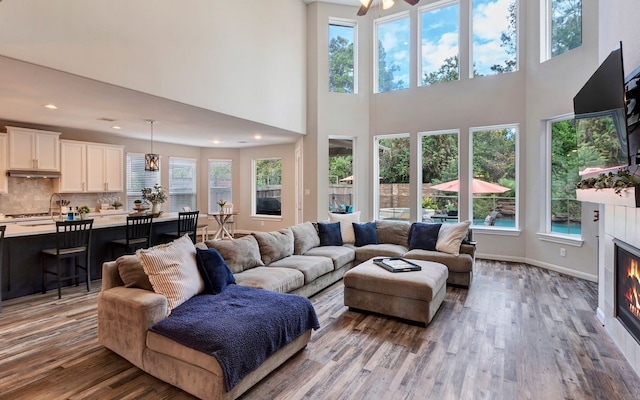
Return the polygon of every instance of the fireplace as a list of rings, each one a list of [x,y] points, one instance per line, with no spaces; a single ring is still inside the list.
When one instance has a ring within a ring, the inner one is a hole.
[[[614,239],[615,249],[615,267],[616,285],[615,289],[616,297],[616,304],[615,309],[616,313],[616,317],[625,328],[638,343],[640,343],[640,250],[618,239]]]

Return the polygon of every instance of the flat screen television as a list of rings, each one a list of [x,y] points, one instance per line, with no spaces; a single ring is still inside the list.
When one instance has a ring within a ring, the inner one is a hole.
[[[595,119],[609,123],[601,125],[610,127],[608,134],[618,145],[616,151],[607,151],[608,159],[604,160],[602,156],[588,158],[580,168],[581,174],[586,171],[599,172],[625,166],[636,165],[640,148],[640,131],[638,122],[640,110],[638,81],[640,80],[640,68],[636,69],[626,79],[624,73],[622,43],[620,47],[612,51],[593,74],[574,98],[574,113],[576,120],[589,119]],[[597,141],[589,143],[589,135],[578,136],[578,151],[599,146]],[[581,138],[586,142],[581,144]]]

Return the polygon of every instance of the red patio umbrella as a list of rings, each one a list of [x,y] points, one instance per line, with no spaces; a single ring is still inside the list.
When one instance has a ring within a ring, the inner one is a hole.
[[[512,189],[497,184],[488,182],[478,179],[473,178],[472,183],[472,194],[499,193],[503,193]],[[458,192],[460,191],[460,184],[458,179],[452,181],[446,182],[431,186],[431,190],[432,189],[443,191]]]

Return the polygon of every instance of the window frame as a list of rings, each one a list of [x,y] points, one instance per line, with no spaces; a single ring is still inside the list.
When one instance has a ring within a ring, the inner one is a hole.
[[[284,159],[281,157],[265,157],[261,158],[256,158],[252,159],[252,171],[251,194],[251,218],[256,219],[270,220],[281,221],[283,217],[282,216],[282,173],[284,170],[282,163]],[[256,180],[257,176],[257,172],[256,169],[258,161],[262,161],[265,160],[280,160],[281,164],[280,170],[281,176],[281,191],[280,198],[281,206],[280,215],[258,214],[257,211],[257,198],[256,194],[257,190],[257,184]]]
[[[327,72],[329,69],[329,61],[330,59],[328,51],[330,42],[330,33],[331,25],[353,28],[353,78],[353,92],[349,93],[334,92],[329,89],[330,76],[328,76],[327,84],[329,93],[349,94],[353,95],[358,94],[358,88],[359,76],[358,72],[359,68],[358,61],[358,25],[357,21],[342,18],[330,17],[328,21],[328,27],[327,36],[328,40],[327,45]]]
[[[137,199],[142,199],[142,195],[141,188],[146,187],[153,187],[155,183],[161,185],[162,158],[159,159],[159,169],[156,171],[144,171],[145,153],[127,152],[125,157],[126,163],[125,167],[126,171],[125,202],[125,207],[129,210],[133,209],[133,201]],[[142,163],[142,169],[141,171],[144,175],[155,178],[153,184],[150,185],[147,177],[145,179],[145,186],[138,188],[131,188],[130,184],[131,182],[131,159],[134,157],[139,159],[138,161]],[[134,189],[138,191],[137,195],[134,195],[131,189]],[[147,183],[150,186],[146,186]],[[132,203],[129,203],[130,199]]]
[[[471,79],[484,76],[500,75],[504,73],[509,73],[518,72],[520,68],[520,12],[521,0],[512,0],[515,4],[516,10],[515,9],[516,17],[515,40],[516,44],[515,57],[515,66],[513,71],[503,72],[496,72],[489,74],[474,76],[474,62],[475,58],[474,45],[474,4],[476,0],[469,0],[469,4],[470,8],[469,13],[469,55],[469,78]]]
[[[211,194],[212,189],[211,182],[211,177],[210,173],[211,167],[211,163],[229,163],[230,179],[229,177],[230,183],[229,189],[230,195],[229,199],[223,199],[228,203],[233,204],[233,159],[207,159],[207,207],[208,213],[214,213],[220,211],[216,201],[216,203],[212,203]]]
[[[380,92],[379,87],[379,60],[378,37],[378,26],[381,24],[387,23],[406,18],[409,24],[409,32],[408,36],[409,40],[409,53],[411,48],[411,19],[409,10],[378,18],[373,20],[373,52],[372,50],[373,58],[373,94],[385,93],[389,92]],[[411,74],[411,58],[409,58],[408,69],[409,67],[409,77]],[[411,82],[408,82],[408,86],[405,88],[393,90],[394,91],[407,89],[411,88]]]
[[[351,204],[354,210],[358,209],[357,205],[358,191],[358,180],[354,178],[357,176],[357,160],[356,153],[355,149],[357,149],[357,137],[353,136],[335,135],[329,135],[327,140],[328,144],[331,140],[350,140],[352,145],[351,153],[352,159],[351,166],[353,179],[352,184]]]
[[[581,14],[581,40],[580,45],[574,48],[553,56],[552,51],[553,34],[552,29],[552,2],[555,0],[542,0],[540,3],[540,51],[540,62],[542,63],[556,57],[583,46],[584,42],[584,20],[583,16],[584,10],[584,1],[580,0]]]
[[[197,159],[178,157],[169,157],[168,174],[169,172],[169,186],[167,191],[169,204],[169,212],[177,212],[182,211],[183,206],[175,205],[172,197],[178,195],[186,195],[193,196],[193,204],[188,206],[193,210],[198,209],[197,205],[198,169],[197,171],[198,163]],[[172,173],[173,163],[177,163],[189,163],[193,168],[193,174],[191,177],[193,192],[177,193],[172,193],[172,184],[173,180]]]
[[[408,133],[399,133],[395,134],[391,134],[375,135],[373,138],[373,186],[372,184],[373,192],[373,214],[375,220],[380,219],[380,181],[379,177],[380,171],[380,145],[379,143],[380,139],[390,139],[405,138],[409,139],[411,145],[411,135]],[[411,147],[409,150],[411,156]],[[412,168],[410,164],[408,168]],[[408,185],[412,185],[410,181]],[[410,213],[411,211],[411,205],[410,208]]]

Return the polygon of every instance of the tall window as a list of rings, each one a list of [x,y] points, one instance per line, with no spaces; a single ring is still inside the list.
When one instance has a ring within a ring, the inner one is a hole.
[[[169,212],[178,212],[183,210],[183,207],[188,207],[192,210],[197,210],[196,179],[197,181],[196,166],[197,162],[193,159],[174,158],[172,156],[169,160]]]
[[[547,232],[559,234],[581,234],[581,204],[576,199],[576,194],[575,190],[576,184],[580,179],[578,171],[578,153],[576,124],[574,120],[567,118],[549,121],[548,126],[550,134],[550,193],[549,212],[547,220]]]
[[[375,50],[376,69],[375,78],[375,92],[379,93],[408,88],[410,83],[409,77],[410,65],[410,21],[408,13],[401,13],[390,17],[386,17],[375,21],[375,34],[374,43],[376,43]]]
[[[132,210],[134,206],[134,201],[142,198],[142,189],[147,187],[151,188],[156,184],[161,184],[161,175],[160,170],[153,172],[149,171],[145,171],[145,158],[144,154],[132,153],[127,153],[126,158],[127,162],[126,171],[127,186],[126,191],[126,210]]]
[[[441,82],[455,81],[459,80],[459,31],[460,7],[458,1],[445,1],[435,3],[421,10],[420,17],[421,42],[420,46],[421,58],[420,81],[423,86]]]
[[[232,160],[209,160],[208,165],[208,213],[219,212],[218,200],[223,200],[227,203],[232,203]]]
[[[329,138],[329,188],[328,193],[329,197],[328,202],[330,212],[353,212],[354,183],[353,158],[354,138]]]
[[[542,3],[542,31],[544,35],[542,52],[542,61],[546,60],[578,47],[582,45],[582,0],[544,0]]]
[[[473,0],[472,20],[473,40],[472,46],[473,54],[473,76],[489,75],[513,71],[517,70],[517,0]]]
[[[382,220],[386,219],[401,220],[410,220],[410,214],[409,180],[410,174],[410,139],[408,134],[380,136],[375,138],[376,167],[375,172],[375,192],[377,193],[376,218]]]
[[[356,61],[355,37],[356,31],[355,26],[355,22],[335,19],[329,20],[329,45],[328,49],[329,65],[329,91],[341,93],[356,93],[355,59]]]
[[[281,201],[282,179],[282,161],[279,157],[269,159],[258,159],[253,161],[254,166],[253,171],[253,188],[254,186],[253,207],[254,215],[281,216]]]
[[[480,225],[512,228],[517,227],[517,183],[516,179],[517,167],[517,126],[504,126],[500,127],[476,128],[471,130],[472,144],[472,181],[470,187],[473,199],[472,204],[472,219],[474,225]]]
[[[421,150],[421,168],[422,180],[421,195],[422,221],[431,222],[439,222],[444,221],[449,222],[457,220],[459,183],[459,169],[458,139],[459,135],[457,131],[444,131],[440,132],[429,132],[420,134]]]

